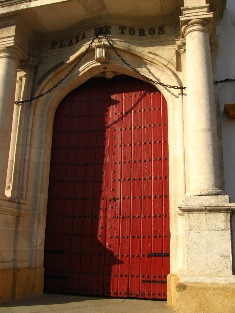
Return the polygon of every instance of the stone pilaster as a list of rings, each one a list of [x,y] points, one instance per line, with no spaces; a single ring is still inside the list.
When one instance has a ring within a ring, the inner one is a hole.
[[[200,312],[208,308],[208,312],[220,312],[224,302],[225,294],[234,293],[234,288],[229,288],[235,281],[232,275],[231,235],[230,222],[230,213],[234,208],[234,204],[229,203],[229,199],[223,190],[222,175],[220,160],[215,99],[210,46],[209,41],[212,29],[213,14],[209,12],[209,7],[204,0],[185,0],[181,22],[183,39],[186,43],[186,64],[185,68],[186,80],[185,100],[184,105],[186,159],[187,191],[184,202],[180,207],[184,221],[184,248],[182,252],[183,264],[182,268],[177,275],[168,275],[168,286],[170,297],[169,303],[178,312]],[[229,296],[226,300],[226,312],[233,312],[234,303]]]
[[[7,174],[6,187],[6,191],[5,193],[7,197],[12,197],[13,176],[15,165],[16,146],[17,140],[18,131],[20,114],[21,110],[21,106],[19,105],[14,105],[14,109],[12,126],[11,141],[9,154],[8,167]],[[22,86],[23,76],[19,76],[16,85],[15,99],[19,101],[20,99],[21,101]]]
[[[20,54],[18,50],[12,47],[10,48],[5,48],[0,51],[0,149],[1,153],[0,172],[0,198],[3,199],[5,198],[5,192],[7,173],[9,155],[11,136],[13,115],[15,95],[16,82],[17,74],[17,69],[20,58]]]

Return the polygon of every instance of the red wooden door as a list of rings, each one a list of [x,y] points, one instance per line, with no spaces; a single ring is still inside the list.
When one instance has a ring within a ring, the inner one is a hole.
[[[115,297],[132,297],[152,299],[166,299],[166,277],[169,272],[169,206],[168,173],[167,110],[166,102],[160,92],[147,83],[125,76],[121,76],[109,80],[100,78],[90,80],[69,94],[58,107],[55,117],[51,158],[45,249],[45,292],[52,292],[91,295],[101,295]]]

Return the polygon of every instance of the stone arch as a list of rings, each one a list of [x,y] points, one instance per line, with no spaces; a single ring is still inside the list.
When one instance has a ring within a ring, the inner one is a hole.
[[[98,63],[94,60],[94,51],[90,51],[89,53],[76,68],[59,87],[52,90],[53,91],[35,101],[31,110],[33,125],[31,136],[30,154],[29,163],[28,190],[27,192],[30,196],[31,207],[42,214],[41,220],[34,223],[41,223],[34,227],[38,232],[37,250],[40,249],[35,258],[34,266],[39,267],[43,265],[43,257],[44,235],[46,217],[48,185],[50,168],[50,153],[52,138],[54,114],[59,104],[68,93],[89,79],[106,71],[129,75],[139,79],[144,79],[133,72],[126,66],[114,55],[109,55],[108,61],[102,64]],[[168,104],[169,146],[169,158],[170,178],[169,185],[171,197],[170,198],[170,211],[176,209],[185,192],[184,187],[184,164],[183,131],[182,90],[168,89],[159,85],[154,86],[163,94],[166,99]],[[176,73],[172,71],[169,67],[157,60],[150,60],[145,57],[134,54],[123,50],[122,55],[126,59],[135,67],[148,78],[152,78],[168,84],[180,86],[181,82]],[[69,71],[71,65],[68,64],[48,76],[37,90],[37,94],[43,93],[50,88]],[[180,187],[179,181],[183,181]],[[170,219],[174,222],[174,217]]]

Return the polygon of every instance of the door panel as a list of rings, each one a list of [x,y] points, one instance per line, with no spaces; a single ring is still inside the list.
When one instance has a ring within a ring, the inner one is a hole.
[[[166,299],[166,276],[169,272],[169,210],[167,104],[162,95],[151,85],[126,76],[121,76],[109,80],[100,78],[90,80],[69,94],[62,102],[58,108],[55,116],[52,147],[45,248],[45,291],[89,295],[101,295],[115,297],[127,297]]]

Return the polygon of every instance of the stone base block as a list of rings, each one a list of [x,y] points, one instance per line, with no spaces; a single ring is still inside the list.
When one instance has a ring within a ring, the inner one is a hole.
[[[31,295],[37,295],[42,293],[43,291],[43,268],[22,268],[20,269],[16,269],[15,272],[15,299],[17,299],[25,297]]]
[[[201,312],[206,313],[235,313],[235,285],[229,284],[218,284],[196,283],[180,283],[178,277],[175,275],[168,275],[168,304],[173,308],[175,312],[180,313],[197,313]]]
[[[6,301],[12,299],[18,299],[29,296],[42,294],[43,290],[44,281],[43,276],[44,278],[44,268],[35,268],[27,267],[29,268],[9,269],[0,270],[0,302]]]
[[[13,293],[13,275],[14,277],[13,269],[0,269],[0,302],[6,301],[12,299]]]

